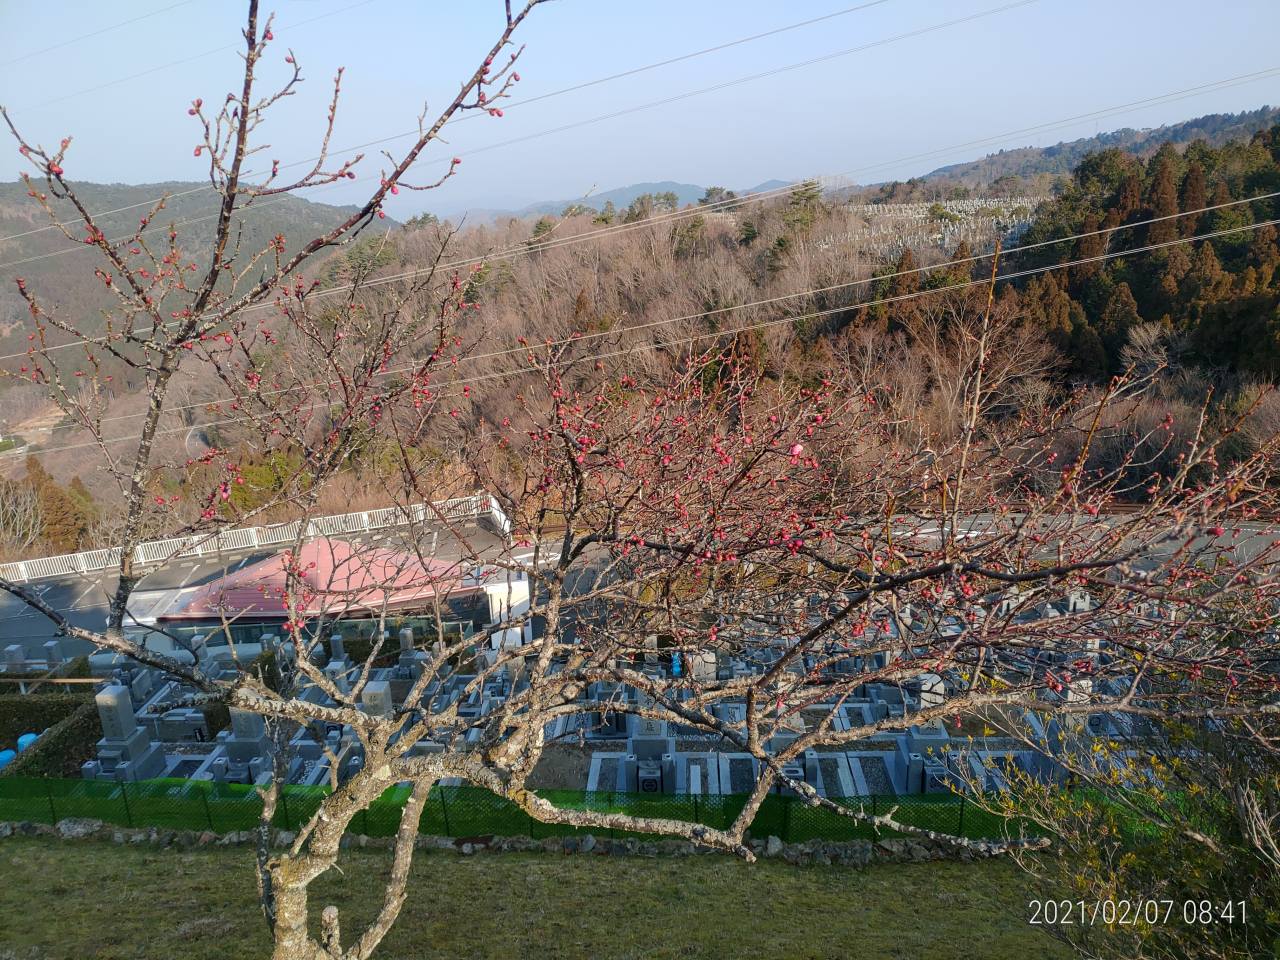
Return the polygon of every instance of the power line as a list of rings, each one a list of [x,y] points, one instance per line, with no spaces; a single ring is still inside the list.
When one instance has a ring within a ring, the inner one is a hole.
[[[509,110],[550,99],[671,65],[857,12],[886,3],[892,0],[872,0],[861,4],[844,8],[825,15],[800,21],[684,54],[519,100],[504,103],[503,110]],[[412,130],[333,151],[336,155],[346,153],[416,135],[418,131]],[[85,221],[79,217],[0,238],[0,242],[16,239],[64,226],[71,226]],[[150,206],[163,198],[158,197],[153,199],[93,213],[94,218],[98,218]],[[167,195],[167,199],[174,199],[213,190],[212,186],[204,183],[199,187]],[[322,158],[312,157],[278,166],[283,170],[314,163]],[[454,118],[453,123],[479,118],[484,114],[470,113]],[[256,171],[248,171],[245,176],[253,176]]]
[[[55,97],[24,108],[20,107],[16,112],[35,110],[136,80],[167,69],[223,52],[240,49],[241,43],[231,43],[160,65],[155,66],[131,75],[104,82],[98,85]],[[358,0],[358,2],[279,28],[283,30],[292,30],[343,13],[368,5],[375,0]]]
[[[704,319],[746,309],[771,305],[803,297],[819,295],[913,275],[925,274],[938,269],[975,265],[991,258],[994,254],[977,254],[963,258],[953,259],[943,264],[917,267],[735,305],[723,307],[654,322],[660,325],[672,324]],[[1280,197],[1280,190],[1268,193],[1119,225],[1021,245],[1003,250],[1005,256],[1078,241],[1089,237],[1100,236],[1191,216],[1197,216],[1223,209]],[[236,397],[222,397],[211,400],[167,407],[164,413],[169,414],[209,407],[235,401]],[[517,347],[479,354],[471,354],[459,360],[471,362],[523,353],[529,348]],[[642,324],[619,329],[583,334],[573,339],[575,344],[645,328]],[[96,425],[135,419],[145,416],[144,412],[100,418]],[[380,375],[389,376],[413,370],[414,364],[403,364],[388,369]],[[290,392],[286,389],[259,391],[258,396],[270,396]],[[308,384],[313,387],[331,386],[331,381]],[[838,309],[854,309],[850,306]]]
[[[704,340],[714,340],[744,332],[829,316],[850,310],[895,303],[943,292],[989,285],[992,279],[987,277],[965,281],[940,288],[882,298],[853,305],[830,308],[801,315],[760,322],[714,332],[694,335],[658,344],[643,344],[606,353],[596,353],[567,360],[565,366],[588,361],[594,362],[628,355],[636,352],[663,349]],[[1171,247],[1280,224],[1280,217],[1244,226],[1229,228],[1195,236],[1043,266],[999,275],[998,280],[1009,281],[1082,265],[1148,253]],[[472,377],[467,384],[512,376],[508,370]],[[631,330],[657,326],[673,321],[656,321],[626,329]],[[559,341],[559,346],[588,338],[579,338]],[[1015,252],[1020,248],[1010,248],[1008,252]],[[528,348],[521,348],[521,352],[527,352]]]
[[[531,141],[666,105],[847,56],[998,14],[1035,3],[1039,0],[1017,0],[1012,3],[809,59],[636,105],[593,117],[456,153],[457,157],[467,157]],[[59,250],[0,264],[0,269],[16,266],[85,249],[83,244]],[[379,145],[419,134],[415,130],[364,143],[335,152],[340,153]],[[541,96],[543,99],[603,81],[603,79]],[[216,218],[219,214],[178,222],[174,227]],[[257,204],[259,209],[288,198],[283,196]],[[454,122],[477,117],[482,114],[472,114],[457,118]],[[440,164],[443,160],[423,161],[420,166]],[[180,195],[188,195],[211,188],[202,187],[198,191],[194,188]],[[151,227],[151,232],[168,228],[168,224]],[[295,162],[292,166],[315,162],[313,159]],[[116,243],[129,239],[131,235],[110,241]],[[83,222],[82,218],[66,222],[72,224]],[[364,182],[375,178],[365,177],[358,182]],[[133,204],[133,208],[148,204]],[[39,228],[48,229],[56,225]]]
[[[614,74],[515,102],[509,106],[527,105],[567,93],[585,89],[618,79],[634,76],[651,70],[696,58],[711,53],[717,52],[757,40],[763,39],[881,5],[891,0],[871,0],[860,4],[844,8],[833,12],[730,41],[706,48]]]
[[[29,52],[0,64],[0,67],[7,67],[63,48],[139,22],[184,6],[190,5],[195,0],[181,0],[181,1],[148,13],[140,15],[124,21],[119,21],[95,31],[78,36],[38,50]]]
[[[1272,67],[1140,99],[1065,118],[874,164],[833,175],[809,178],[820,181],[852,176],[918,159],[942,157],[956,150],[995,143],[1028,133],[1069,126],[1078,122],[1187,98],[1201,93],[1268,78],[1280,74],[1280,67]],[[801,181],[796,184],[736,197],[688,209],[655,216],[628,224],[618,224],[572,236],[540,242],[535,249],[540,251],[585,242],[603,237],[711,212],[721,211],[791,193],[809,181]],[[529,253],[532,248],[523,243],[502,251],[441,264],[431,269],[447,270]],[[368,281],[362,286],[369,288],[425,276],[428,269],[414,269]],[[105,336],[49,346],[43,353],[106,342]],[[314,299],[350,291],[352,284],[343,284],[311,294]],[[27,356],[26,351],[0,356],[0,362]],[[267,309],[271,304],[261,303],[247,306],[242,312]],[[43,255],[56,256],[71,250]]]
[[[999,142],[1013,136],[1071,125],[1085,119],[1115,114],[1193,96],[1200,93],[1280,75],[1280,66],[1208,83],[1050,122],[873,164],[839,173],[812,177],[779,188],[740,195],[733,198],[655,216],[637,222],[606,227],[575,236],[543,241],[532,247],[523,243],[505,251],[440,265],[437,269],[463,267],[533,250],[541,251],[584,241],[608,234],[618,233],[710,212],[717,212],[795,192],[809,182],[832,181],[915,160],[945,155],[959,149]],[[377,278],[362,285],[368,287],[424,276],[426,270],[412,270]],[[334,294],[350,290],[350,284],[318,291],[313,297]],[[247,309],[262,309],[257,306]]]
[[[681,338],[661,344],[643,344],[606,353],[595,353],[566,361],[566,365],[623,356],[644,350],[668,349],[672,346],[722,338],[743,332],[820,318],[857,309],[902,302],[944,292],[950,292],[990,284],[990,278],[977,278],[935,289],[918,291],[847,305]],[[1002,274],[996,279],[1008,281],[1088,264],[1137,255],[1280,224],[1280,217],[1243,226],[1233,227],[1194,236]],[[53,453],[111,445],[137,438],[131,436],[119,436],[32,451],[23,450],[0,454],[0,461],[30,455],[42,456]],[[474,360],[512,353],[526,353],[533,349],[574,344],[591,339],[590,335],[559,339],[532,347],[521,347],[493,354],[464,358]],[[244,422],[243,416],[155,430],[156,436],[185,432],[198,427],[210,427]],[[704,316],[700,315],[653,321],[626,328],[626,332],[654,328]],[[511,371],[496,371],[466,380],[467,385],[494,379],[511,378]],[[1112,232],[1141,224],[1133,224],[1076,235],[1072,239]],[[827,290],[890,278],[875,277],[823,289]],[[896,276],[952,265],[940,264],[933,267],[903,271]],[[1151,222],[1201,212],[1191,211],[1169,217],[1155,218]],[[1058,241],[1047,241],[1025,246],[1030,249],[1052,242],[1066,242],[1064,238]],[[1003,253],[1010,254],[1023,251],[1023,247],[1011,247]],[[821,291],[815,290],[792,295],[800,296]],[[740,309],[756,304],[745,304],[733,309]],[[986,259],[992,255],[968,259]]]
[[[617,332],[630,332],[668,324],[700,319],[751,307],[764,306],[804,296],[811,296],[911,275],[924,274],[936,270],[978,263],[990,259],[995,254],[979,254],[934,265],[903,270],[786,295],[782,295],[741,305],[724,307],[680,317],[628,326],[619,331],[600,331],[581,335],[562,342],[580,343],[609,336]],[[1025,252],[1156,223],[1209,212],[1215,210],[1280,196],[1280,190],[1255,197],[1131,223],[1008,248],[1001,251],[1002,255]],[[472,360],[489,359],[505,355],[527,352],[528,348],[520,347],[467,357]],[[874,303],[860,303],[834,308],[827,313],[831,313],[874,305]],[[1024,274],[1015,273],[998,276],[1000,280],[1016,279]],[[1118,251],[1114,256],[1122,256],[1127,253],[1142,252],[1148,248],[1136,248],[1129,251]],[[1197,240],[1218,234],[1198,235],[1187,240]],[[1068,266],[1091,261],[1085,260],[1061,265]],[[954,289],[962,284],[954,284],[942,289]],[[990,282],[986,277],[982,282]]]
[[[818,180],[852,176],[918,160],[941,157],[960,149],[995,144],[1013,137],[1065,127],[1087,120],[1099,119],[1151,106],[1174,102],[1204,93],[1270,78],[1280,74],[1280,66],[1260,70],[1140,99],[1042,124],[1034,125],[990,136],[852,169],[843,173],[812,178]],[[795,190],[806,181],[779,188],[749,194],[697,208],[691,213],[706,212],[715,208],[728,208],[789,193]],[[86,245],[79,244],[61,250],[0,264],[1,269],[90,249]],[[636,225],[622,224],[566,239],[578,242]],[[646,219],[646,223],[653,224],[690,215],[690,211],[674,211]],[[240,210],[242,216],[282,201],[288,197],[277,197]],[[461,153],[465,156],[510,145],[519,141],[504,141]],[[173,226],[184,226],[216,218],[217,214],[175,222]],[[412,272],[374,280],[368,286],[410,277]],[[314,296],[340,292],[350,289],[347,284],[322,291]],[[479,262],[480,257],[444,266],[459,266]],[[168,229],[168,225],[158,225],[142,233]],[[19,357],[24,354],[0,355],[0,361]],[[539,246],[543,249],[564,241],[549,241]],[[130,240],[131,236],[115,238],[112,242],[118,243]],[[608,115],[585,122],[596,122],[612,117]],[[366,176],[355,182],[362,182],[374,179]],[[263,305],[258,304],[245,309],[261,309]],[[198,191],[192,190],[173,196],[180,196]]]
[[[612,225],[580,234],[541,242],[534,249],[524,243],[493,253],[441,264],[431,269],[446,270],[527,254],[533,249],[541,251],[572,245],[706,213],[720,211],[789,194],[812,180],[834,180],[921,159],[942,157],[957,150],[996,143],[1029,133],[1064,127],[1083,121],[1183,99],[1205,92],[1268,78],[1280,74],[1280,67],[1272,67],[1136,100],[1065,118],[873,164],[838,174],[817,177],[791,185],[744,195],[684,210],[661,214],[633,223]],[[425,276],[427,269],[415,269],[378,278],[363,284],[368,288]],[[48,346],[43,353],[106,342],[105,336]],[[351,289],[351,284],[343,284],[313,293],[313,299],[334,295]],[[0,362],[25,357],[26,351],[0,356]],[[271,304],[259,303],[245,308],[243,312],[266,309]]]

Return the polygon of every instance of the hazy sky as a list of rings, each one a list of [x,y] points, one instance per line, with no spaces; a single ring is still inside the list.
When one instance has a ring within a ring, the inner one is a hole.
[[[747,188],[767,179],[849,172],[859,183],[902,178],[1003,147],[1042,145],[1126,126],[1141,127],[1280,102],[1280,75],[1114,116],[947,151],[946,147],[1279,66],[1280,2],[1264,0],[1044,0],[737,85],[491,149],[484,148],[1006,6],[1011,0],[887,0],[864,9],[735,47],[507,111],[504,118],[475,117],[448,129],[449,145],[432,147],[428,160],[463,155],[460,175],[435,194],[400,195],[388,209],[399,218],[425,208],[448,213],[472,207],[516,207],[535,200],[573,197],[638,181],[666,179]],[[185,109],[194,96],[213,103],[238,87],[240,3],[224,0],[119,2],[0,0],[0,96],[28,137],[49,145],[68,133],[76,139],[66,167],[72,178],[118,182],[200,180],[206,169],[192,154],[198,131]],[[334,145],[338,148],[413,130],[423,102],[445,104],[500,29],[502,0],[276,0],[275,39],[261,77],[274,82],[286,76],[286,47],[294,48],[308,78],[302,93],[283,104],[264,128],[265,159],[302,160],[314,154],[334,69],[347,67]],[[518,38],[527,45],[515,100],[540,94],[851,7],[851,0],[553,0],[535,10]],[[360,200],[361,183],[312,191],[309,198],[334,203]],[[376,177],[380,160],[374,148],[359,169]],[[443,168],[427,165],[424,180]]]

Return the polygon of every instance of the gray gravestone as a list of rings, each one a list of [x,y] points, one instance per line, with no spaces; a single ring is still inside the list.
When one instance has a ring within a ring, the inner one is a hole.
[[[120,684],[109,684],[99,691],[95,698],[104,735],[97,745],[98,778],[135,781],[161,776],[165,768],[165,756],[160,745],[152,742],[146,728],[137,724],[128,688]]]
[[[229,711],[233,736],[238,739],[249,740],[261,740],[265,735],[265,723],[262,716],[253,712],[232,707]]]
[[[251,767],[254,762],[261,759],[268,753],[269,745],[263,717],[250,711],[234,708],[229,711],[231,724],[230,734],[223,742],[230,765],[228,775],[237,780],[257,780]]]
[[[346,659],[342,660],[333,660],[324,668],[324,672],[336,689],[345,694],[350,692],[349,668]]]
[[[111,684],[99,691],[95,698],[105,740],[126,741],[137,727],[131,697],[127,688],[119,684]]]
[[[367,713],[373,716],[386,717],[392,713],[393,708],[390,684],[382,679],[366,683],[361,695],[362,708]]]

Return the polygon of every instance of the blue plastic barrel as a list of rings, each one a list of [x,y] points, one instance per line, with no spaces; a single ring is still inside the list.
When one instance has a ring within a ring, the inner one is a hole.
[[[17,755],[15,751],[11,749],[7,749],[3,750],[0,750],[0,770],[5,767],[15,759]]]
[[[17,745],[18,752],[23,752],[34,744],[38,740],[38,735],[34,733],[29,732],[18,736]]]

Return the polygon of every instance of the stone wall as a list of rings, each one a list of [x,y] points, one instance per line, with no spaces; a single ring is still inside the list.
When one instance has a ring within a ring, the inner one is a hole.
[[[749,844],[757,856],[780,859],[795,865],[832,865],[866,867],[879,863],[925,862],[932,860],[974,860],[984,855],[976,850],[926,838],[906,838],[836,842],[819,840],[788,844],[773,836]],[[538,852],[554,855],[585,855],[667,857],[728,855],[679,840],[603,839],[590,834],[535,840],[524,836],[456,838],[420,836],[416,845],[421,849],[445,850],[468,856],[489,852]],[[43,836],[69,841],[92,840],[183,849],[195,847],[253,845],[256,841],[257,831],[242,831],[223,834],[154,828],[125,829],[96,820],[72,818],[54,824],[0,821],[0,839],[16,836]],[[393,845],[394,839],[348,834],[341,843],[345,847],[385,849]],[[296,836],[293,832],[273,830],[271,839],[278,848],[291,844]]]

